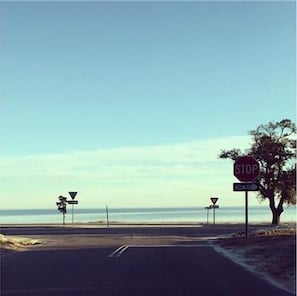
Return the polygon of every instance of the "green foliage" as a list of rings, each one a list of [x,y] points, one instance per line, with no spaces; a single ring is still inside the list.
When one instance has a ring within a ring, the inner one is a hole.
[[[259,161],[261,169],[260,175],[256,182],[259,186],[259,199],[269,199],[270,208],[273,214],[273,224],[278,224],[280,215],[283,211],[283,203],[296,205],[296,126],[290,119],[284,119],[278,122],[270,122],[264,125],[261,125],[256,129],[249,132],[253,141],[250,148],[243,152],[238,149],[233,149],[228,151],[222,150],[219,157],[223,159],[230,159],[234,160],[240,156],[244,155],[248,155],[252,156]],[[276,207],[276,200],[279,202]]]

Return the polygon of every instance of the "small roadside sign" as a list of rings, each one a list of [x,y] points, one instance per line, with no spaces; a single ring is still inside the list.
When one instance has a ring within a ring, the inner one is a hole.
[[[213,205],[215,205],[218,199],[217,197],[211,197],[210,200],[212,201]]]
[[[78,192],[69,192],[69,194],[73,200],[76,196],[78,194],[76,193]]]
[[[258,191],[259,189],[257,184],[249,182],[245,183],[233,183],[233,191]]]
[[[209,222],[209,211],[211,208],[211,206],[208,206],[204,208],[207,210],[207,225]]]
[[[68,203],[69,204],[78,204],[78,200],[71,200],[67,201]]]
[[[219,205],[214,205],[217,203],[218,199],[218,197],[211,197],[212,205],[208,206],[210,207],[208,208],[213,210],[213,225],[215,225],[215,210],[219,208]]]

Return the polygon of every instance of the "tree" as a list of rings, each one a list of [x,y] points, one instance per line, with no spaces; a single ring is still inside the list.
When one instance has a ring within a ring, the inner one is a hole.
[[[67,208],[66,210],[67,204],[67,198],[63,196],[60,195],[58,198],[59,200],[59,202],[56,202],[56,204],[58,208],[58,209],[63,215],[63,225],[65,225],[65,215],[67,212]]]
[[[296,205],[296,126],[290,119],[284,119],[278,122],[270,122],[264,125],[261,125],[256,129],[249,132],[253,141],[250,148],[243,153],[240,149],[234,149],[226,151],[222,150],[218,157],[225,159],[230,159],[235,160],[239,157],[245,155],[252,156],[260,162],[260,174],[255,182],[259,187],[258,198],[262,200],[268,199],[270,208],[272,213],[272,225],[279,225],[281,215],[284,210],[284,204],[291,205]]]

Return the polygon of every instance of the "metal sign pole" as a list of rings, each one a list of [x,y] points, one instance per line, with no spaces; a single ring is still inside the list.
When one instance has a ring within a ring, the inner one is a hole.
[[[209,208],[207,208],[207,224],[209,224]]]
[[[248,191],[245,191],[245,237],[248,237]]]
[[[74,226],[74,204],[72,204],[72,226]]]
[[[245,191],[245,237],[249,236],[248,235],[248,191],[259,191],[258,185],[253,183],[257,178],[260,174],[260,165],[258,161],[254,157],[246,155],[247,156],[238,157],[235,161],[233,167],[233,175],[240,181],[245,183],[233,183],[233,191]]]
[[[213,225],[215,225],[215,206],[213,206]]]
[[[107,224],[107,228],[109,228],[109,219],[108,208],[106,205],[106,212]]]

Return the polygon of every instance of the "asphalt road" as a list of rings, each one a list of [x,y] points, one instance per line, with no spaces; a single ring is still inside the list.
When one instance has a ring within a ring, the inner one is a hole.
[[[128,234],[151,236],[153,235],[164,236],[172,235],[193,236],[195,237],[200,236],[204,236],[208,237],[237,232],[245,232],[245,226],[241,224],[226,224],[210,225],[200,224],[202,225],[172,226],[159,226],[161,225],[154,226],[146,225],[148,226],[140,225],[118,225],[107,228],[104,226],[93,225],[80,227],[74,227],[68,226],[64,227],[60,226],[47,226],[43,225],[39,226],[9,226],[1,225],[1,233],[7,235],[21,235],[25,236],[36,235],[45,235],[82,234],[91,234],[89,235],[97,234],[110,235],[119,234],[123,235]],[[250,225],[249,228],[250,231],[257,229],[260,225]],[[267,226],[271,228],[271,225]],[[260,226],[262,228],[265,226]]]
[[[1,295],[34,296],[74,296],[107,295],[152,296],[163,295],[177,296],[206,295],[213,296],[217,295],[236,296],[240,295],[283,296],[293,295],[276,288],[219,254],[206,242],[201,242],[194,244],[165,246],[123,246],[99,248],[56,249],[50,250],[38,248],[31,251],[27,251],[11,254],[2,258],[1,267]]]

